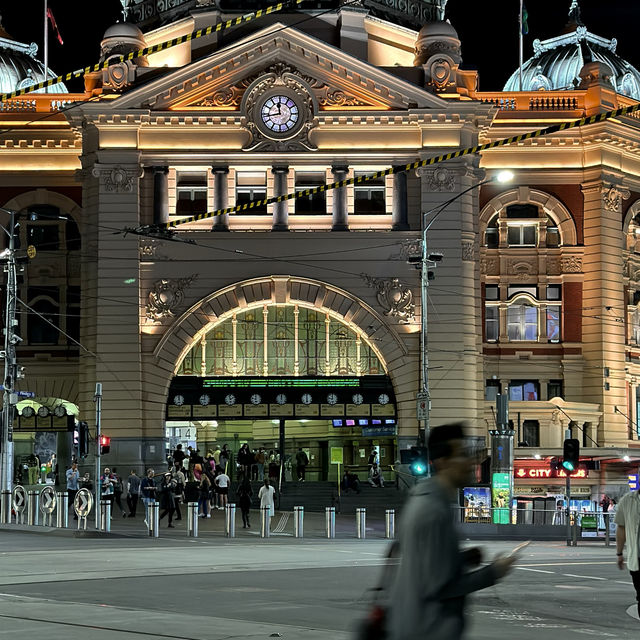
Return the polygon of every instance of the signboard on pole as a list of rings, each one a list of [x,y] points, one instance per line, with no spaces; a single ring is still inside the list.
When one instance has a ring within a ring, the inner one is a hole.
[[[510,524],[510,509],[511,479],[511,474],[498,472],[492,474],[492,494],[493,524]]]
[[[421,392],[416,395],[417,403],[417,419],[424,421],[428,419],[428,394],[425,392]]]
[[[343,447],[331,447],[331,459],[330,457],[331,464],[343,464]]]

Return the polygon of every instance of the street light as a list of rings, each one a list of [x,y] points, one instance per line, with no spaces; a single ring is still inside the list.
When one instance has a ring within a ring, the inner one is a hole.
[[[491,177],[475,184],[446,201],[436,206],[422,214],[422,246],[421,269],[421,337],[422,371],[422,397],[426,402],[426,409],[424,423],[424,445],[428,442],[431,403],[429,390],[428,357],[427,345],[428,319],[427,291],[429,280],[429,267],[436,267],[438,262],[442,260],[443,254],[438,252],[430,252],[427,243],[427,233],[437,219],[446,209],[450,205],[466,194],[487,184],[494,183],[506,184],[514,179],[514,173],[508,170],[502,170]]]

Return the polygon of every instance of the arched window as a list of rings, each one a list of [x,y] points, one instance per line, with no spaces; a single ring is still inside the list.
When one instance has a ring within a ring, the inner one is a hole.
[[[530,302],[525,298],[519,298],[507,307],[507,327],[508,337],[510,341],[537,341],[538,337],[538,309],[536,305]]]
[[[487,225],[485,232],[485,236],[484,243],[486,247],[491,249],[495,249],[499,247],[499,237],[498,214],[494,215]]]
[[[556,222],[550,217],[552,216],[547,215],[546,234],[546,247],[552,248],[559,247],[561,243],[561,240],[558,226]]]
[[[385,373],[384,367],[372,346],[365,341],[364,337],[348,325],[326,312],[297,305],[265,305],[236,313],[209,330],[188,352],[178,370],[178,375],[229,376],[354,376],[381,375]]]

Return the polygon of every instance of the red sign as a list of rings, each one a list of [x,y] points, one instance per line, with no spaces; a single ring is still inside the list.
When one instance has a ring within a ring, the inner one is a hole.
[[[517,463],[514,469],[514,477],[518,479],[541,479],[566,478],[567,474],[563,469],[551,469],[549,465],[545,464],[534,466],[518,466]],[[579,479],[588,477],[588,469],[581,466],[569,475],[570,477]]]

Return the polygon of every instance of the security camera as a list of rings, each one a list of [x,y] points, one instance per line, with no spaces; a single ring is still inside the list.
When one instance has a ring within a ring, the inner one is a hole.
[[[443,257],[443,253],[441,252],[433,252],[428,254],[428,260],[434,262],[438,262],[442,261]]]
[[[419,263],[422,261],[422,257],[417,255],[412,255],[407,257],[407,262],[410,264],[414,264]]]

